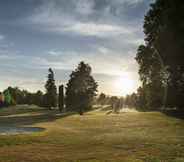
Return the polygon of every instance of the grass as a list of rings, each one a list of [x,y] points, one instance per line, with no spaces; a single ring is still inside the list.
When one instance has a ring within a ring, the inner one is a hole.
[[[0,162],[63,162],[67,161],[72,162],[184,162],[184,120],[173,118],[157,112],[143,113],[136,112],[128,113],[123,113],[116,115],[111,114],[107,115],[103,112],[96,111],[90,112],[82,116],[75,114],[66,114],[62,115],[57,111],[47,111],[40,108],[35,108],[31,106],[18,106],[7,109],[0,110],[0,126],[29,126],[46,128],[44,132],[34,133],[27,135],[18,135],[0,136]]]

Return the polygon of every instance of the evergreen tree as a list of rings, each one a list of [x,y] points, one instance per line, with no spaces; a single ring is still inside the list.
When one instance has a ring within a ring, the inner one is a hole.
[[[97,84],[91,74],[92,69],[91,68],[89,65],[84,63],[85,62],[80,62],[78,66],[75,71],[72,72],[70,76],[70,80],[68,82],[66,89],[66,107],[68,111],[77,111],[82,115],[84,111],[89,110],[92,105],[93,98],[95,97],[97,90],[98,85]]]
[[[45,85],[46,91],[45,98],[46,104],[45,102],[46,106],[47,107],[50,109],[53,107],[56,107],[57,105],[57,88],[55,84],[54,75],[54,73],[52,69],[50,67],[48,71],[49,72],[48,77],[48,79]]]

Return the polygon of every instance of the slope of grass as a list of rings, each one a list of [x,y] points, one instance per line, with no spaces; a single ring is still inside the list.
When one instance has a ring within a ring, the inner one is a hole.
[[[132,113],[124,113],[116,115],[111,114],[109,115],[98,111],[90,112],[82,116],[75,114],[66,114],[62,115],[55,111],[48,111],[41,109],[32,108],[31,106],[17,106],[5,110],[0,110],[0,126],[29,126],[46,128],[44,132],[22,135],[0,136],[0,162],[63,162],[67,161],[74,162],[109,162],[107,161],[117,162],[184,162],[184,121],[166,116],[160,113],[155,112],[145,113],[140,113],[136,112]]]

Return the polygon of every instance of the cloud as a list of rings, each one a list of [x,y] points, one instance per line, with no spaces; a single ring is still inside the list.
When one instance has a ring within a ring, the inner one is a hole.
[[[145,0],[113,0],[114,2],[120,4],[124,3],[128,3],[130,5],[136,5],[143,2]]]
[[[84,15],[91,15],[94,11],[94,5],[95,5],[93,0],[77,0],[76,3],[76,10],[79,14]]]
[[[112,10],[116,10],[112,6],[116,4],[116,9],[120,4],[119,10],[124,5],[117,0],[112,5],[112,1],[109,1],[106,5],[105,0],[102,4],[104,5],[103,9],[95,9],[95,5],[98,1],[90,0],[78,0],[67,2],[67,7],[65,8],[63,7],[63,3],[53,0],[55,1],[47,1],[37,8],[36,8],[34,13],[30,16],[27,19],[28,24],[32,24],[33,26],[38,28],[47,32],[53,32],[57,33],[73,35],[74,34],[84,36],[108,37],[115,37],[116,35],[125,34],[132,34],[138,29],[133,27],[129,24],[124,19],[118,20],[117,19],[121,15],[117,16],[113,16]],[[131,4],[140,2],[140,0],[133,0]],[[125,0],[123,2],[130,3],[129,1]]]
[[[76,51],[61,51],[51,50],[45,53],[48,55],[44,57],[35,57],[31,60],[31,64],[35,67],[43,68],[52,67],[55,69],[62,70],[73,70],[77,65],[80,61],[84,61],[88,63],[92,66],[93,72],[96,74],[104,74],[113,76],[117,75],[119,76],[124,74],[133,73],[137,71],[137,65],[134,59],[134,55],[126,55],[105,47],[101,46],[102,47],[96,47],[96,48],[93,52],[83,53],[81,50],[80,52]],[[130,67],[135,67],[133,68]]]
[[[20,52],[15,50],[10,49],[10,45],[8,44],[3,44],[5,45],[1,47],[0,45],[0,61],[3,61],[1,64],[5,63],[7,62],[3,62],[5,61],[12,60],[16,60],[21,58],[25,56],[20,55]]]
[[[18,87],[17,86],[22,89],[25,89],[30,91],[35,92],[39,89],[44,90],[44,88],[42,88],[44,84],[45,83],[43,79],[37,79],[39,78],[35,79],[30,77],[26,78],[23,76],[9,75],[5,75],[1,77],[0,87],[0,91],[1,89],[2,91],[6,88],[10,86],[14,87]]]
[[[0,53],[0,59],[5,61],[6,60],[10,60],[15,59],[13,58],[9,55],[1,54],[1,50]]]
[[[0,36],[0,41],[5,39],[5,36],[1,35]]]
[[[104,24],[86,23],[79,23],[75,24],[73,26],[69,26],[63,29],[63,31],[76,33],[79,34],[86,36],[91,36],[106,37],[110,37],[122,34],[131,34],[131,31],[123,27],[118,26],[114,25]]]
[[[49,52],[48,50],[48,54],[52,56],[59,56],[61,54],[59,53],[58,52],[54,50],[50,50]]]

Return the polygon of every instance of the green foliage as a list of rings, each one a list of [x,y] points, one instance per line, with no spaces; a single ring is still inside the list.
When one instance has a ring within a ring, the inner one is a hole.
[[[9,91],[10,90],[5,90],[4,93],[4,97],[5,105],[8,106],[12,104],[12,97]]]
[[[183,55],[184,51],[184,26],[183,28],[184,20],[184,2],[181,0],[156,0],[151,6],[148,12],[145,17],[144,27],[144,31],[146,36],[145,41],[146,39],[146,46],[152,49],[157,52],[162,60],[164,65],[167,69],[169,76],[167,80],[168,90],[168,96],[166,104],[170,107],[177,107],[180,109],[184,107],[184,63]],[[155,67],[155,71],[157,70]]]
[[[146,95],[145,91],[146,93],[145,87],[139,87],[137,91],[137,109],[146,111],[148,109],[147,104]]]
[[[80,62],[77,68],[71,73],[70,78],[70,79],[67,84],[66,91],[66,107],[68,111],[77,111],[81,114],[83,114],[83,112],[89,109],[92,105],[93,99],[96,94],[98,85],[97,84],[91,74],[91,67],[83,62]]]
[[[48,71],[49,72],[48,77],[48,79],[45,85],[46,90],[45,99],[45,106],[51,109],[52,107],[56,107],[57,105],[57,86],[56,88],[54,77],[54,73],[52,69],[50,67]]]
[[[159,56],[158,55],[154,50],[154,49],[148,46],[141,45],[138,49],[136,59],[139,65],[139,71],[140,79],[142,82],[142,88],[139,92],[140,99],[139,100],[139,107],[141,107],[144,109],[146,108],[150,110],[153,109],[157,109],[157,110],[163,106],[164,94],[165,87],[164,76],[166,75],[163,75],[164,71],[163,66],[162,68],[162,63]],[[144,98],[144,101],[140,101],[143,100]],[[141,104],[142,102],[142,106]]]
[[[8,105],[25,104],[30,104],[28,105],[34,104],[40,106],[44,106],[43,98],[44,96],[42,92],[40,91],[35,92],[37,93],[31,93],[26,90],[21,90],[17,87],[8,87],[8,88],[4,90],[5,101]]]
[[[9,87],[3,91],[5,92],[3,93],[9,92],[7,93],[11,94],[12,100],[14,100],[15,103],[21,103],[23,99],[21,94],[21,90],[17,87],[12,88],[14,87]]]
[[[138,103],[138,97],[136,93],[132,93],[131,95],[127,95],[124,100],[124,105],[125,105],[131,108],[137,108],[137,103],[138,105],[137,101]]]

